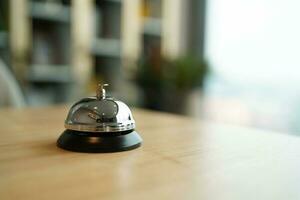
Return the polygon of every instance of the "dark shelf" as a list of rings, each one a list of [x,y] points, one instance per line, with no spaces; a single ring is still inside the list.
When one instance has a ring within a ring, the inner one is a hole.
[[[8,41],[8,35],[6,31],[0,31],[0,49],[5,48],[7,47]]]
[[[70,69],[70,67],[66,65],[32,65],[30,68],[28,75],[28,81],[33,82],[53,83],[70,83],[72,80]]]
[[[30,16],[35,19],[46,20],[64,23],[69,23],[70,21],[70,7],[62,4],[54,3],[47,3],[35,2],[31,2],[31,5]]]
[[[160,36],[161,36],[161,19],[155,18],[146,18],[144,23],[143,32],[145,35]]]
[[[121,55],[121,47],[120,40],[118,39],[106,39],[100,38],[102,39],[97,38],[99,39],[95,39],[92,45],[92,54],[97,56],[116,57],[120,57]]]

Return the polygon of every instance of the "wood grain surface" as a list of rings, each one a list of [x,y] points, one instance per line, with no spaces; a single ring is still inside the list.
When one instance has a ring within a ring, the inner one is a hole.
[[[143,146],[135,150],[120,153],[90,154],[69,152],[56,147],[56,140],[64,129],[63,125],[69,106],[60,106],[56,107],[16,110],[6,109],[0,111],[0,200],[23,199],[27,200],[40,199],[132,199],[190,199],[255,200],[259,199],[266,200],[300,200],[300,138],[266,131],[202,121],[185,117],[137,109],[133,109],[133,115],[137,124],[137,129],[144,141]]]

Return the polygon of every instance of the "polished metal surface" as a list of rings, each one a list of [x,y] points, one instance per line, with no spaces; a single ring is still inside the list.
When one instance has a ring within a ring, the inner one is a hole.
[[[104,88],[105,85],[99,85],[96,97],[91,97],[85,98],[74,104],[71,108],[67,117],[65,121],[65,128],[70,130],[90,132],[115,132],[131,130],[135,129],[135,122],[131,112],[127,105],[120,101],[110,98],[106,97],[106,92]]]
[[[99,84],[97,90],[96,91],[96,95],[97,99],[105,99],[106,97],[106,92],[104,88],[105,87],[109,86],[107,85],[109,84]]]

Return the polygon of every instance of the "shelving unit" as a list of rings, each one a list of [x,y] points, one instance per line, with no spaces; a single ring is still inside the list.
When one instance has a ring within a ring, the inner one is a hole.
[[[94,63],[92,81],[93,79],[92,86],[97,82],[106,82],[110,83],[110,91],[115,93],[121,80],[117,78],[116,74],[120,74],[121,68],[121,64],[122,54],[121,49],[122,45],[121,36],[121,15],[123,3],[122,1],[118,1],[106,0],[107,1],[95,0],[96,15],[95,20],[96,24],[95,37],[91,48],[91,52],[93,57]]]
[[[31,35],[32,47],[31,54],[29,57],[29,65],[26,80],[28,84],[26,89],[29,105],[41,105],[50,103],[43,98],[48,97],[51,103],[57,103],[67,101],[68,97],[64,90],[69,88],[69,84],[72,82],[71,71],[69,66],[70,62],[70,27],[70,2],[64,1],[65,2],[59,1],[39,1],[31,0],[28,2],[29,8],[29,19],[31,22]],[[55,97],[59,95],[59,99]]]
[[[149,44],[152,38],[154,43],[149,46],[159,46],[154,48],[160,49],[161,53],[166,57],[176,57],[185,53],[187,48],[187,38],[186,23],[188,11],[189,1],[175,0],[138,0],[130,2],[124,1],[124,4],[128,4],[131,8],[127,8],[128,12],[125,16],[126,17],[131,17],[132,22],[128,22],[123,26],[131,26],[133,31],[128,28],[124,30],[124,35],[127,36],[131,33],[135,36],[131,38],[131,49],[135,50],[136,55],[130,55],[127,57],[131,57],[136,60],[144,55],[145,49],[149,49],[148,43]],[[129,12],[135,12],[140,13],[133,17],[133,14]]]
[[[69,1],[65,0],[57,1],[10,0],[11,7],[15,7],[10,17],[13,18],[11,23],[12,29],[11,38],[19,38],[15,41],[10,40],[14,63],[14,70],[21,83],[25,82],[24,87],[33,86],[33,92],[39,85],[53,87],[52,94],[63,95],[65,99],[61,98],[56,102],[69,100],[84,96],[91,91],[92,85],[99,81],[110,82],[113,93],[122,91],[122,95],[134,96],[131,81],[134,78],[139,58],[147,56],[147,51],[159,51],[165,56],[174,57],[184,53],[186,33],[184,20],[186,16],[186,1],[178,0],[107,0]],[[72,91],[70,96],[57,94],[58,90],[65,94]],[[72,85],[71,89],[68,85]]]

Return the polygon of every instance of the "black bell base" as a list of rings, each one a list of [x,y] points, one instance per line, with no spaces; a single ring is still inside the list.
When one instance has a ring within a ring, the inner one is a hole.
[[[57,141],[57,146],[63,149],[76,152],[93,153],[102,153],[117,152],[131,150],[137,148],[141,146],[142,140],[138,133],[134,130],[122,132],[102,133],[84,132],[69,130],[65,130],[62,134]]]

